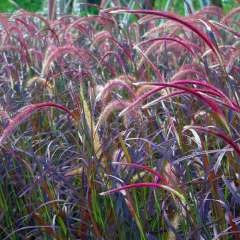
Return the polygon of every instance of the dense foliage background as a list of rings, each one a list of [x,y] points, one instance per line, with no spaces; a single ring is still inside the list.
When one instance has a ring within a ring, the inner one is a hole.
[[[184,15],[184,8],[186,8],[186,4],[185,6],[183,0],[149,0],[149,1],[154,7],[154,9],[164,9],[166,5],[170,6],[168,7],[170,11],[175,11],[177,10],[180,15]],[[197,0],[191,1],[193,0],[189,0],[185,2],[187,2],[197,10],[204,6],[209,5],[213,5],[222,7],[225,11],[228,11],[234,3],[234,0]],[[15,0],[15,1],[19,6],[21,8],[27,11],[34,12],[38,12],[42,10],[44,5],[47,5],[50,0]],[[17,10],[13,3],[12,3],[8,0],[1,0],[0,3],[0,12],[13,12]],[[93,4],[100,5],[101,0],[84,0],[86,1],[75,0],[76,3],[84,3],[82,2]],[[60,7],[62,5],[66,6],[68,4],[68,0],[58,0],[57,3],[57,7]],[[149,6],[144,2],[146,1],[139,1],[140,3],[144,3],[146,8],[147,7]],[[92,9],[93,13],[96,11]],[[72,9],[71,8],[70,12],[74,10]],[[123,0],[120,1],[125,2]]]
[[[42,0],[15,0],[15,3],[17,3],[19,7],[27,11],[33,12],[37,12],[41,10],[44,1]],[[1,0],[0,3],[0,12],[13,12],[17,10],[16,6],[9,1],[7,0]]]
[[[230,1],[216,1],[214,6],[206,6],[204,0],[192,1],[167,0],[162,1],[112,0],[102,0],[98,6],[74,4],[73,11],[66,9],[66,1],[60,1],[56,10],[52,6],[53,0],[49,0],[49,6],[46,1],[37,13],[21,10],[10,13],[0,13],[0,239],[11,240],[27,239],[88,240],[160,240],[240,240],[240,35],[240,0]],[[20,8],[30,11],[31,4],[24,5],[24,1],[19,1]]]

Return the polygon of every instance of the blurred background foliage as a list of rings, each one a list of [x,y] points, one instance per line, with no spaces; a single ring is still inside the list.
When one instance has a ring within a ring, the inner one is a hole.
[[[81,16],[86,16],[87,13],[93,14],[97,14],[97,9],[89,7],[87,8],[80,5],[80,3],[89,3],[93,4],[100,5],[101,1],[102,0],[43,0],[15,0],[14,2],[22,9],[26,11],[35,12],[42,12],[45,8],[45,13],[48,11],[46,10],[51,3],[55,2],[58,11],[61,15],[64,14],[74,13],[75,14],[81,14]],[[231,9],[234,4],[234,0],[160,0],[148,0],[156,10],[166,10],[176,12],[181,15],[185,15],[187,10],[187,4],[189,4],[191,8],[195,11],[205,6],[209,5],[213,5],[221,7],[227,12]],[[13,1],[7,0],[0,0],[0,12],[7,12],[14,13],[18,8],[14,5]],[[135,1],[131,0],[128,1],[124,0],[119,0],[122,6],[126,6],[133,5]],[[148,8],[148,6],[144,0],[137,0],[143,8]],[[112,1],[107,1],[109,6],[113,5]],[[74,8],[74,6],[78,6],[78,8]]]
[[[27,10],[25,11],[35,12],[40,11],[43,5],[43,0],[15,0],[14,2],[22,9]],[[0,12],[8,12],[12,13],[17,10],[17,8],[11,1],[7,0],[0,0]]]

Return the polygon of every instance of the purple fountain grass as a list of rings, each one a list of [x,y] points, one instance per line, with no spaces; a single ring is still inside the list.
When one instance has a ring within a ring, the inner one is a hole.
[[[123,43],[122,45],[119,41],[112,37],[108,38],[110,39],[114,42],[118,44],[126,54],[131,62],[132,63],[133,62],[132,57],[129,49],[128,51],[123,45]],[[127,39],[126,35],[125,36]]]
[[[230,45],[222,45],[218,46],[218,48],[219,50],[224,49],[228,49],[237,50],[237,48]],[[208,55],[212,54],[212,50],[210,49],[208,50],[206,50],[204,54],[201,56],[204,57]],[[222,57],[226,57],[224,55],[220,53]]]
[[[127,7],[119,6],[113,6],[115,7],[106,8],[108,9],[104,9],[100,12],[108,12],[120,10],[128,10],[128,8]]]
[[[144,24],[150,22],[154,22],[155,20],[162,19],[160,16],[156,16],[146,15],[142,17],[141,17],[138,22],[140,24]]]
[[[112,80],[108,81],[108,82],[104,87],[101,92],[97,95],[96,99],[97,101],[102,100],[103,100],[104,103],[105,101],[105,100],[108,96],[110,92],[112,89],[112,88],[120,86],[124,88],[130,93],[134,100],[136,100],[136,96],[134,92],[130,87],[128,84],[123,81],[119,79],[116,79]]]
[[[159,79],[160,82],[164,82],[164,79],[162,75],[159,71],[158,69],[152,62],[142,51],[138,46],[134,46],[134,50],[135,49],[143,56],[154,71]]]
[[[141,17],[138,22],[141,24],[147,23],[147,22],[156,20],[165,19],[167,18],[159,15],[146,15],[142,17]],[[167,14],[172,14],[172,12],[167,11],[163,11]],[[181,16],[175,13],[175,17],[176,16],[180,18],[181,18]]]
[[[82,25],[79,25],[75,26],[75,29],[79,31],[81,33],[86,37],[91,40],[92,38],[90,31],[85,27],[81,26]],[[68,26],[67,26],[65,27],[64,27],[57,32],[57,37],[58,35],[60,39],[61,35],[62,33],[63,35],[69,33],[67,32],[66,31],[66,30]],[[94,27],[90,27],[92,28],[92,32],[96,32],[95,31]],[[71,34],[74,36],[74,34],[70,33]]]
[[[200,46],[199,46],[196,44],[190,41],[188,41],[190,40],[186,38],[184,34],[183,36],[179,37],[181,36],[176,37],[181,41],[185,41],[183,42],[188,46],[194,47],[195,49],[199,51],[199,53],[203,53],[203,51]]]
[[[152,173],[157,177],[164,183],[168,186],[168,182],[162,175],[155,171],[150,168],[140,165],[131,163],[117,162],[112,162],[112,164],[117,165],[122,165],[134,167],[148,171]]]
[[[12,16],[11,18],[15,19],[16,18],[23,17],[27,17],[31,16],[29,17],[34,17],[39,19],[43,22],[44,22],[46,26],[50,29],[51,29],[51,27],[49,21],[40,15],[36,13],[30,12],[23,12]]]
[[[154,28],[155,28],[155,24],[154,21],[150,21],[148,24],[148,31],[149,31]]]
[[[102,7],[99,6],[94,4],[88,3],[81,3],[81,4],[86,6],[90,6],[99,10],[102,10]]]
[[[172,93],[166,94],[165,95],[154,100],[150,102],[142,107],[144,109],[156,104],[159,102],[160,102],[165,99],[175,96],[177,96],[183,94],[183,93],[188,94],[188,92],[183,90],[178,90],[180,91],[173,91]],[[240,109],[236,107],[218,100],[214,98],[215,99],[208,97],[214,101],[219,104],[227,107],[238,112],[240,112]],[[218,95],[215,91],[207,89],[193,89],[194,91],[206,94],[210,94],[219,97],[221,97],[221,95]],[[156,90],[156,87],[155,88]]]
[[[12,50],[20,52],[24,57],[24,54],[21,48],[11,45],[6,45],[4,46],[0,46],[0,51],[3,51]]]
[[[0,18],[4,18],[2,19],[7,18],[5,19],[11,18],[12,14],[8,13],[0,13]]]
[[[78,16],[67,14],[68,15],[64,15],[57,19],[51,23],[51,27],[55,26],[55,24],[63,22],[61,21],[65,19],[67,19],[65,18],[76,20],[78,19]]]
[[[8,114],[3,108],[1,104],[0,105],[0,116],[6,120],[10,123],[12,123],[12,120]]]
[[[195,15],[198,19],[198,21],[196,23],[201,25],[207,28],[208,34],[210,38],[210,39],[214,45],[214,42],[212,39],[212,36],[210,35],[214,35],[211,33],[214,33],[221,41],[222,39],[222,37],[217,27],[213,24],[211,22],[209,19],[200,15]],[[215,46],[216,49],[216,45],[213,46]],[[193,19],[195,19],[194,17]]]
[[[240,22],[239,22],[235,20],[228,20],[228,23],[229,25],[232,24],[239,26],[240,26]]]
[[[29,48],[29,53],[34,53],[38,58],[41,63],[43,60],[43,58],[40,52],[35,49],[31,48],[30,50]]]
[[[103,16],[97,15],[93,15],[95,16],[84,17],[86,18],[81,18],[77,20],[72,23],[67,27],[66,32],[70,31],[71,29],[76,27],[78,25],[87,21],[93,21],[103,25],[103,24],[108,22],[113,23],[115,22],[111,19]]]
[[[175,170],[173,166],[171,164],[167,163],[164,168],[164,170],[167,174],[166,178],[167,178],[168,183],[170,183],[170,182],[169,178],[170,179],[174,182],[178,181],[177,180],[177,178],[175,174],[174,175],[174,170]],[[157,180],[156,176],[154,180],[155,182],[156,184],[158,179]]]
[[[155,89],[158,87],[156,86],[146,85],[141,87],[137,90],[136,95],[137,98],[141,97],[144,92]],[[162,90],[159,92],[163,95],[164,95],[168,92],[166,90]]]
[[[146,170],[154,174],[166,184],[166,186],[161,184],[151,183],[141,183],[131,184],[126,186],[120,187],[115,189],[100,193],[100,195],[107,195],[116,192],[124,190],[133,188],[146,187],[152,187],[161,188],[169,191],[177,196],[186,203],[187,202],[184,196],[172,188],[168,186],[168,184],[167,180],[158,173],[155,171],[151,169],[140,165],[128,163],[118,162],[114,162],[111,164],[123,165],[135,167]]]
[[[180,80],[178,79],[185,75],[192,74],[190,75],[194,74],[198,75],[203,78],[205,78],[205,75],[201,73],[198,71],[192,69],[189,69],[185,70],[181,70],[175,74],[175,75],[171,77],[170,82],[175,82],[173,81]]]
[[[127,159],[124,153],[125,152],[120,149],[116,149],[113,153],[112,156],[113,162],[119,162],[117,161],[122,162],[127,162]],[[120,174],[122,169],[124,168],[120,166],[117,170],[118,174]],[[119,181],[124,182],[120,179],[116,179]]]
[[[23,58],[25,63],[27,64],[28,62],[26,54],[25,55],[21,48],[10,45],[11,46],[0,46],[0,51],[12,50],[17,51],[20,53],[21,53],[22,58]],[[10,74],[10,70],[8,70],[9,72]],[[11,74],[8,75],[11,76]]]
[[[160,41],[158,40],[163,41],[167,41],[167,40],[176,42],[182,45],[191,52],[194,57],[197,58],[196,54],[194,52],[187,44],[180,40],[174,39],[176,38],[164,37],[156,37],[158,38],[154,38],[148,39],[144,41],[139,43],[138,46],[138,47],[149,43],[151,42]]]
[[[204,7],[203,8],[199,10],[194,14],[196,15],[200,15],[198,14],[203,15],[211,15],[216,16],[220,19],[222,19],[222,17],[226,15],[224,11],[220,8],[216,11],[216,10],[211,9]],[[221,9],[221,11],[218,10]]]
[[[103,55],[108,52],[110,51],[110,44],[107,42],[102,42],[100,45],[99,49],[102,55]],[[108,62],[108,57],[106,59]]]
[[[184,128],[185,130],[190,129],[196,130],[197,131],[201,131],[205,132],[210,133],[222,139],[226,142],[231,145],[236,152],[239,158],[240,156],[240,149],[238,145],[229,137],[224,133],[210,128],[210,127],[193,126],[185,126]]]
[[[144,34],[144,38],[145,37],[158,33],[159,33],[163,31],[165,32],[167,30],[172,28],[177,29],[175,28],[179,28],[183,25],[179,23],[177,25],[176,22],[172,21],[167,21],[169,22],[166,22],[156,27],[152,28]],[[183,26],[182,29],[184,28]]]
[[[127,74],[124,64],[123,60],[121,58],[117,53],[113,51],[110,51],[106,53],[101,59],[99,63],[100,66],[102,62],[108,55],[112,54],[116,56],[120,63],[125,74]]]
[[[120,150],[122,149],[119,149],[115,150],[112,156],[113,160],[113,162],[117,162],[118,158],[120,162],[126,162],[125,156],[123,151]]]
[[[121,75],[116,78],[119,79],[129,84],[136,82],[135,76],[134,78],[132,75],[126,74],[128,75]]]
[[[132,188],[147,187],[156,187],[169,190],[169,187],[167,187],[161,184],[151,183],[136,183],[138,184],[133,184],[121,187],[115,189],[100,193],[100,195],[106,195],[116,192]]]
[[[74,41],[73,36],[72,34],[68,32],[68,33],[65,34],[64,37],[63,45],[69,46],[73,46],[74,45]]]
[[[172,83],[143,83],[146,84],[153,85],[155,84],[164,87],[161,87],[154,89],[143,95],[134,102],[131,104],[121,112],[120,112],[119,116],[121,116],[125,113],[131,110],[137,105],[138,105],[143,101],[145,100],[150,96],[158,92],[166,87],[171,87],[182,90],[186,90],[185,91],[194,95],[205,102],[206,102],[206,104],[210,106],[216,114],[219,120],[228,131],[229,133],[230,131],[224,115],[219,107],[213,101],[197,92],[196,89],[192,89],[187,87],[181,86],[180,84]],[[139,83],[135,83],[135,85],[139,85]],[[187,84],[187,81],[184,83]]]
[[[226,16],[222,18],[220,22],[222,24],[226,24],[228,19],[236,14],[240,12],[240,7],[236,8],[231,11],[226,15],[224,15]]]
[[[207,11],[214,11],[222,15],[226,15],[226,14],[222,8],[217,6],[206,6],[204,7],[198,11],[197,12],[197,13],[201,13]]]
[[[100,195],[106,195],[117,192],[133,188],[146,187],[152,187],[159,188],[170,191],[172,193],[179,197],[183,202],[187,203],[187,202],[183,195],[182,195],[178,192],[172,188],[161,184],[151,183],[135,183],[137,184],[133,184],[121,187],[111,190],[100,193]]]
[[[113,7],[112,7],[105,9],[100,10],[99,15],[104,16],[105,16],[105,15],[111,19],[112,19],[115,17],[113,16],[109,13],[111,10],[125,9],[129,9],[126,7],[119,6],[115,6]],[[117,26],[121,28],[120,29],[122,28],[119,26]],[[139,18],[138,15],[137,18]]]
[[[46,39],[47,41],[47,45],[50,44],[50,45],[55,44],[58,46],[60,45],[60,43],[57,33],[52,29],[43,29],[39,30],[36,34],[36,37],[38,37],[42,40],[43,40],[43,36],[40,34],[45,31],[46,33],[47,31],[51,33],[51,36],[50,34],[48,39]]]
[[[144,57],[141,58],[138,64],[138,69],[142,68],[142,67],[145,62],[146,60],[147,62],[147,58],[152,52],[156,51],[156,48],[160,48],[158,47],[163,46],[163,43],[161,41],[157,41],[154,43],[149,47],[147,49],[144,53]],[[171,47],[172,46],[170,43],[170,46],[168,44],[168,48]],[[163,51],[166,49],[162,48],[162,52]]]
[[[24,39],[23,35],[22,30],[15,26],[16,25],[12,25],[8,28],[8,32],[7,37],[9,35],[14,36],[14,34],[12,34],[12,31],[16,33],[17,33],[18,37],[19,35],[19,40],[20,38],[22,42]]]
[[[157,41],[161,40],[159,41],[167,41],[167,40],[176,42],[182,45],[191,52],[194,57],[197,57],[195,53],[193,51],[187,44],[191,44],[196,48],[202,53],[201,47],[200,49],[196,44],[195,44],[191,42],[188,42],[184,40],[179,37],[178,36],[179,40],[175,38],[169,37],[156,37],[158,38],[153,38],[145,40],[139,43],[138,46],[141,46],[147,44],[151,42]],[[184,41],[186,42],[183,42]]]
[[[29,164],[22,158],[16,153],[10,149],[4,146],[1,146],[1,147],[12,154],[24,164],[31,174],[33,176],[34,176],[33,172]]]
[[[195,62],[191,62],[193,63],[188,63],[183,66],[182,66],[180,70],[193,69],[204,72],[206,75],[206,70],[204,66],[200,65]]]
[[[17,17],[14,18],[16,23],[18,24],[21,23],[20,25],[23,24],[21,25],[25,25],[24,26],[28,31],[31,35],[32,36],[34,36],[36,32],[36,31],[33,26],[32,26],[22,19],[20,18],[15,18]]]
[[[104,31],[97,32],[93,37],[93,46],[98,44],[99,42],[103,40],[105,41],[111,37],[111,33],[110,35],[109,31],[103,30]]]
[[[190,84],[202,86],[212,90],[214,91],[211,93],[222,98],[230,104],[234,105],[234,107],[238,107],[237,103],[234,100],[230,99],[222,92],[215,87],[205,82],[201,81],[200,81],[197,79],[188,79],[184,80],[177,80],[173,82],[170,83],[173,84]],[[133,83],[134,85],[139,86],[143,86],[147,85],[152,86],[162,86],[162,84],[161,83],[153,82],[140,82],[138,83]],[[194,88],[191,90],[199,91],[203,90],[201,89]]]
[[[43,108],[50,107],[56,108],[66,112],[67,113],[75,119],[76,119],[75,115],[69,110],[63,106],[58,104],[49,102],[44,102],[46,103],[42,103],[31,105],[30,105],[22,110],[12,121],[4,131],[0,139],[0,145],[3,145],[7,139],[15,130],[17,126],[23,122],[36,111]]]
[[[123,13],[134,13],[145,14],[161,16],[173,20],[182,24],[187,27],[193,31],[202,38],[209,47],[213,50],[214,54],[218,57],[217,53],[211,41],[206,34],[205,34],[192,24],[186,21],[172,13],[159,12],[150,10],[119,10],[117,11],[112,11],[112,13],[118,13],[116,14]]]
[[[83,61],[86,66],[88,66],[89,65],[87,60],[86,57],[88,55],[97,61],[97,60],[89,51],[76,48],[75,48],[71,46],[65,46],[57,48],[55,46],[54,48],[55,50],[50,52],[45,58],[44,61],[41,75],[43,76],[46,75],[50,67],[51,63],[53,60],[62,56],[65,54],[70,54],[78,58],[82,61]]]
[[[240,36],[239,32],[230,27],[227,26],[221,23],[211,20],[208,21],[219,28],[223,29],[231,33],[239,38],[240,38]]]
[[[53,86],[44,78],[42,78],[38,76],[34,76],[34,77],[30,79],[27,83],[27,87],[29,87],[34,83],[39,83],[43,85],[44,87],[48,92],[51,98],[52,96],[53,98]]]
[[[158,87],[156,88],[155,88],[144,94],[140,97],[134,102],[130,104],[121,112],[120,112],[119,116],[121,116],[127,112],[130,111],[136,106],[140,104],[150,96],[164,89],[166,87]]]
[[[162,101],[162,105],[165,113],[169,122],[169,126],[171,126],[171,129],[174,134],[175,135],[179,146],[181,146],[181,144],[178,131],[177,130],[173,120],[168,110],[163,102]]]
[[[0,184],[1,218],[2,238],[10,238],[14,236],[29,236],[39,227],[42,231],[38,231],[39,239],[47,234],[59,239],[75,238],[80,239],[100,239],[104,238],[121,239],[125,237],[157,239],[164,238],[216,238],[223,234],[231,235],[237,228],[239,199],[237,193],[240,152],[239,131],[240,127],[239,86],[240,69],[238,65],[239,55],[239,6],[227,15],[221,8],[213,6],[205,7],[194,13],[189,10],[190,15],[182,16],[169,12],[162,12],[140,9],[150,6],[148,0],[133,0],[133,5],[127,1],[114,0],[110,1],[102,0],[102,8],[91,4],[83,4],[97,14],[84,17],[65,15],[52,22],[20,9],[18,15],[0,14],[0,63],[0,102],[5,105],[0,110],[0,158],[4,160],[0,165],[0,170],[4,184]],[[28,85],[36,81],[36,89],[29,91]],[[102,195],[120,191],[112,197],[98,197]],[[69,206],[69,214],[64,214],[64,205]],[[53,226],[43,227],[53,218]],[[135,5],[133,11],[125,7]],[[133,15],[116,15],[125,12]],[[154,187],[144,190],[139,187]],[[175,9],[178,14],[183,10]],[[30,200],[31,208],[26,205]],[[40,211],[44,207],[45,215]],[[18,110],[22,105],[27,107]],[[228,176],[228,180],[220,176]],[[9,196],[6,200],[2,196]]]
[[[193,25],[194,24],[199,24],[203,26],[204,26],[202,21],[208,22],[208,23],[211,27],[214,33],[221,39],[221,36],[218,30],[218,28],[211,23],[209,22],[208,18],[206,18],[200,15],[189,15],[191,16],[183,17],[181,18]],[[190,28],[188,28],[183,26],[182,23],[178,22],[177,23],[174,21],[171,20],[164,23],[159,26],[154,28],[147,32],[146,32],[144,36],[148,36],[161,31],[164,30],[171,28],[178,28],[180,27],[186,31]],[[204,35],[204,33],[199,28],[199,32],[202,32]]]
[[[99,118],[98,122],[96,126],[95,131],[104,123],[112,111],[118,110],[122,110],[123,109],[127,106],[128,106],[128,103],[124,101],[117,100],[112,102],[111,102],[105,107],[103,112],[101,114]]]
[[[108,117],[111,113],[113,111],[125,109],[129,104],[129,102],[124,101],[120,100],[116,100],[109,103],[104,109],[99,118],[98,122],[96,126],[95,131],[102,126],[102,124],[106,121]],[[132,110],[125,114],[124,115],[124,125],[127,126],[129,122],[130,118],[132,115],[137,122],[139,121],[139,118],[136,111],[134,110]]]
[[[238,49],[238,50],[234,52],[229,61],[226,67],[226,71],[229,73],[233,65],[236,60],[240,55],[240,49]]]
[[[70,34],[73,36],[71,37],[75,37],[77,38],[79,34],[80,33],[84,35],[84,37],[87,37],[90,41],[92,38],[90,31],[86,27],[79,25],[75,26],[75,28],[77,31],[77,33],[72,33],[70,32],[72,31],[66,32],[66,30],[68,27],[70,23],[69,22],[65,24],[64,25],[60,24],[58,25],[61,25],[60,29],[58,29],[56,30],[56,34],[60,40],[61,39],[65,36],[65,34],[71,33]],[[94,33],[96,32],[93,26],[92,28],[92,32]],[[84,24],[87,26],[88,24]],[[90,26],[90,24],[89,24],[88,28]]]
[[[165,56],[170,57],[168,58],[172,60],[170,61],[168,61],[169,67],[169,68],[173,67],[178,66],[179,62],[181,62],[184,58],[184,61],[187,57],[190,61],[191,55],[187,55],[185,51],[180,51],[179,44],[175,42],[168,44],[167,46],[168,50],[167,51],[167,55]],[[166,50],[163,45],[158,52],[159,54],[164,52]],[[190,43],[189,45],[191,45]]]
[[[140,39],[139,28],[139,27],[137,23],[132,23],[129,27],[128,32],[130,37],[131,35],[132,30],[134,30],[135,34],[135,42],[138,43]]]
[[[175,91],[173,92],[158,98],[150,102],[142,107],[142,109],[145,109],[162,101],[166,99],[174,96],[178,96],[182,94],[187,94],[188,92],[181,90],[179,91]],[[233,106],[233,103],[232,105],[228,104],[216,99],[213,99],[208,96],[209,100],[212,100],[220,105],[224,106],[237,112],[240,113],[240,110],[238,106]],[[218,95],[217,95],[215,91],[206,89],[193,89],[196,91],[201,93],[212,94],[212,95],[222,97]]]

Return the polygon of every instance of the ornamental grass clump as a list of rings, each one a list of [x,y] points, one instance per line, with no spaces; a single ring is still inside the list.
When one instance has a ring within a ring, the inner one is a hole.
[[[235,1],[228,13],[216,6],[208,6],[196,11],[186,2],[187,9],[167,9],[159,11],[146,0],[129,3],[118,1],[102,1],[100,7],[93,4],[85,4],[84,8],[95,13],[82,18],[76,15],[66,15],[50,21],[39,14],[26,12],[20,8],[16,14],[0,14],[0,177],[0,235],[2,239],[161,239],[224,239],[240,239],[240,197],[239,193],[240,179],[240,118],[240,92],[239,1]],[[183,17],[183,12],[190,13]]]

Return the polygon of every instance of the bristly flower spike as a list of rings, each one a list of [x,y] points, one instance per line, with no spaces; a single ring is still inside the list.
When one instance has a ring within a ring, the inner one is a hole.
[[[74,118],[75,119],[76,119],[75,115],[69,110],[63,106],[58,104],[49,102],[44,102],[46,103],[42,103],[31,105],[30,105],[19,113],[12,121],[9,125],[4,131],[0,139],[0,145],[4,144],[7,138],[15,131],[16,127],[24,121],[37,110],[40,109],[47,107],[52,107],[57,108],[64,111]]]
[[[184,25],[193,31],[200,36],[213,51],[217,57],[218,57],[217,53],[210,39],[202,32],[196,27],[192,24],[191,24],[184,20],[180,18],[176,15],[172,13],[159,11],[145,10],[139,9],[141,10],[123,10],[111,11],[110,13],[120,14],[121,13],[132,13],[145,14],[161,16],[178,22]]]

